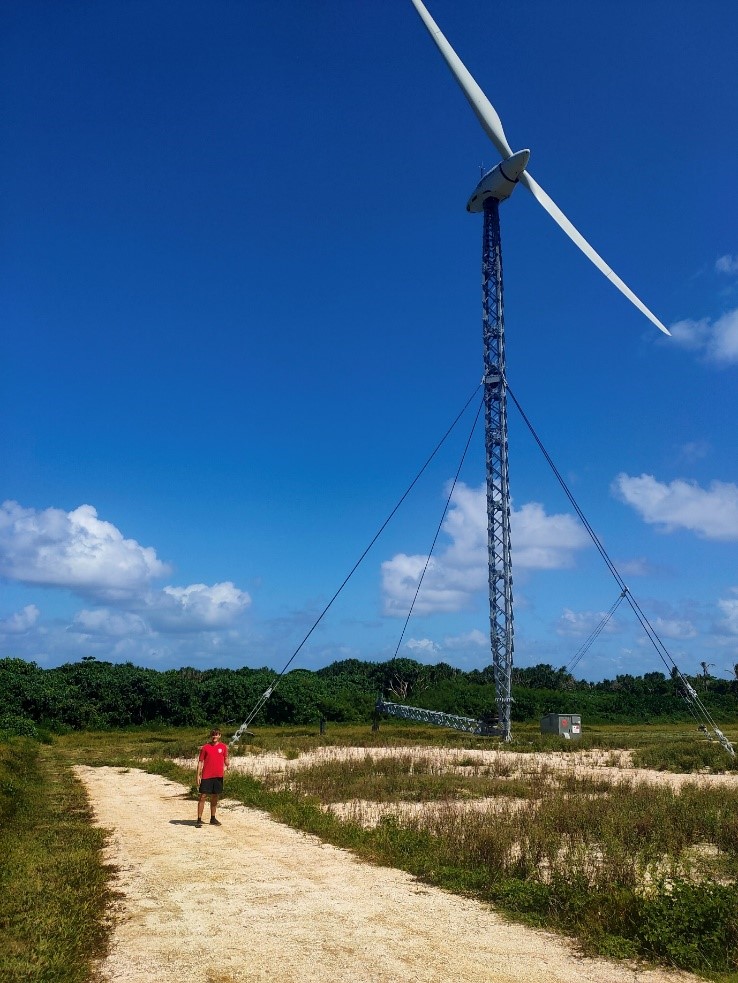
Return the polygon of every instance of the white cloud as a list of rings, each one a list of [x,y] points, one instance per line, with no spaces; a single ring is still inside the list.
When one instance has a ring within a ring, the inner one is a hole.
[[[547,515],[542,505],[538,503],[528,503],[518,511],[513,510],[511,518],[511,533],[513,545],[513,562],[516,568],[539,569],[558,569],[572,567],[574,560],[574,553],[590,544],[589,536],[577,519],[567,514]]]
[[[474,629],[470,631],[457,636],[448,636],[444,638],[444,647],[450,649],[465,648],[470,646],[475,647],[490,648],[490,637],[478,629]]]
[[[485,485],[474,489],[460,482],[454,492],[442,530],[452,539],[447,548],[431,558],[415,608],[417,614],[458,611],[468,605],[473,595],[487,587],[487,526]],[[512,562],[514,569],[556,569],[572,566],[574,552],[589,544],[588,535],[571,515],[547,515],[541,504],[529,503],[511,513]],[[385,614],[406,615],[427,559],[425,555],[409,555],[402,553],[382,563],[382,582]]]
[[[716,260],[715,267],[717,272],[728,274],[738,274],[738,256],[728,254],[720,257]]]
[[[647,523],[661,526],[663,531],[670,532],[680,528],[687,529],[704,538],[722,541],[738,541],[738,488],[735,484],[713,481],[708,489],[703,489],[697,483],[677,479],[668,484],[657,481],[653,476],[645,474],[635,478],[622,473],[616,477],[613,486],[614,494],[637,511]]]
[[[669,326],[672,337],[679,346],[688,350],[698,351],[706,347],[709,336],[709,320],[705,318],[700,320],[685,319]]]
[[[116,611],[104,608],[90,610],[84,609],[76,614],[68,630],[77,634],[113,637],[124,637],[147,634],[148,630],[146,624],[138,615],[127,612]]]
[[[139,590],[155,578],[165,574],[169,568],[158,559],[154,549],[140,546],[135,540],[125,538],[115,526],[98,518],[96,510],[91,505],[83,505],[70,512],[52,508],[41,511],[21,507],[17,502],[7,501],[0,508],[0,573],[9,579],[28,584],[61,587],[88,593],[122,592]]]
[[[430,655],[438,656],[448,651],[452,651],[456,654],[481,649],[490,650],[490,637],[477,629],[473,629],[455,636],[445,636],[440,643],[429,638],[411,639],[407,642],[407,648],[419,656]]]
[[[484,586],[484,571],[474,567],[469,569],[448,567],[431,558],[414,609],[414,614],[425,614],[433,612],[453,612],[462,609],[468,601],[471,594]],[[410,556],[401,553],[382,563],[382,583],[385,613],[396,615],[407,615],[416,592],[419,579],[428,557],[420,555]]]
[[[83,505],[69,512],[53,508],[37,511],[8,500],[0,509],[0,575],[22,583],[55,587],[74,591],[95,602],[105,602],[105,606],[84,609],[75,616],[67,631],[91,639],[123,640],[163,632],[212,632],[230,627],[251,603],[251,597],[229,581],[211,585],[166,586],[161,589],[152,589],[151,582],[169,572],[168,566],[159,560],[154,549],[127,538],[111,523],[101,520],[92,506]],[[0,625],[5,633],[24,631],[39,618],[38,610],[32,605]]]
[[[718,606],[723,613],[724,617],[719,626],[730,635],[738,635],[738,588],[732,588],[731,592],[737,596],[730,598],[718,600]]]
[[[572,636],[577,637],[591,634],[600,624],[606,616],[607,612],[593,612],[589,611],[575,612],[565,607],[556,627],[557,634],[568,637]],[[603,633],[614,633],[617,629],[617,625],[613,617],[608,622],[603,629]]]
[[[675,342],[685,349],[702,353],[706,361],[721,365],[729,365],[738,364],[738,308],[726,312],[714,321],[707,318],[696,320],[685,319],[669,326]]]
[[[654,573],[655,569],[645,557],[634,557],[629,560],[619,561],[616,564],[617,568],[621,575],[628,577],[641,576],[647,576]]]
[[[153,627],[158,630],[173,631],[213,630],[230,627],[251,604],[251,597],[229,581],[210,586],[203,584],[195,584],[184,587],[167,586],[161,591],[147,595],[145,614]]]
[[[657,617],[651,622],[657,634],[661,637],[672,639],[687,639],[697,637],[697,631],[692,622],[688,620],[672,619]]]
[[[30,630],[37,622],[40,616],[40,610],[33,604],[29,604],[20,611],[13,614],[7,618],[0,621],[0,634],[22,634]]]
[[[419,653],[417,654],[438,654],[441,650],[437,643],[432,640],[427,638],[422,639],[409,639],[406,646],[409,650]]]

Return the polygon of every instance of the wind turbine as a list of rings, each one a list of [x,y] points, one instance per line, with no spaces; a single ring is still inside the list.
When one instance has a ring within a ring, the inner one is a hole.
[[[671,334],[663,324],[614,272],[527,171],[531,151],[525,149],[513,153],[505,135],[499,115],[440,30],[421,0],[411,0],[487,135],[503,159],[500,163],[483,175],[467,203],[467,211],[484,214],[483,249],[483,312],[485,420],[490,618],[490,631],[500,735],[510,741],[511,675],[513,652],[513,617],[510,539],[510,510],[503,304],[499,204],[510,196],[518,184],[522,184],[592,263],[664,334]]]

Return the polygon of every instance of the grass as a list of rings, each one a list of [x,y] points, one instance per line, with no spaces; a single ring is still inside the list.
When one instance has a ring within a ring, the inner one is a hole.
[[[105,835],[90,824],[90,812],[83,789],[56,748],[18,737],[0,745],[0,807],[2,811],[0,885],[0,982],[14,983],[87,983],[93,976],[93,961],[104,953],[107,939],[107,913],[112,897],[108,884],[110,872],[100,857]]]
[[[710,742],[691,724],[602,725],[586,727],[580,739],[567,741],[552,735],[541,735],[536,724],[514,724],[512,742],[502,745],[498,740],[407,721],[389,719],[382,722],[379,732],[373,732],[368,724],[329,724],[325,734],[320,736],[318,726],[291,725],[260,728],[252,738],[243,738],[236,754],[250,754],[275,751],[290,757],[323,747],[346,746],[373,748],[418,746],[478,750],[501,747],[518,752],[558,751],[563,754],[586,750],[630,750],[636,753],[647,751],[652,757],[637,766],[668,770],[695,770],[703,768],[721,771],[738,769],[738,759],[731,759],[715,742]],[[174,757],[192,755],[207,738],[208,729],[200,727],[170,727],[163,725],[125,728],[119,731],[85,732],[85,753],[110,755],[113,745],[117,746],[122,760],[130,752]],[[738,726],[723,726],[728,738],[738,747]],[[228,740],[234,728],[224,728],[224,740]]]
[[[738,771],[738,758],[729,758],[724,750],[716,743],[703,740],[696,741],[688,736],[678,733],[667,739],[663,737],[661,741],[639,747],[634,753],[633,762],[636,767],[677,773],[729,771]]]
[[[604,794],[599,783],[582,779],[578,798],[554,785],[537,783],[535,807],[512,810],[490,821],[489,816],[460,812],[443,803],[438,808],[400,818],[389,815],[369,830],[354,821],[343,822],[322,807],[336,797],[335,776],[321,767],[292,773],[288,788],[279,790],[248,776],[230,776],[227,793],[247,804],[268,810],[276,819],[354,851],[367,860],[402,868],[428,882],[493,903],[509,914],[536,925],[557,929],[579,939],[585,951],[613,957],[643,958],[710,975],[738,970],[738,844],[735,821],[738,793],[687,785],[680,793],[666,787],[610,785]],[[398,773],[408,762],[396,758],[389,769],[367,758],[353,763],[354,781],[363,768],[378,801],[396,802]],[[162,761],[159,766],[171,777],[179,777],[175,765]]]
[[[369,727],[331,725],[324,736],[312,727],[265,728],[237,752],[244,758],[277,751],[290,763],[321,747],[353,746],[367,749],[348,761],[324,761],[258,779],[232,772],[227,781],[228,796],[269,812],[275,819],[349,849],[366,860],[403,869],[428,882],[487,901],[519,920],[560,930],[580,940],[584,950],[614,958],[638,958],[696,971],[711,979],[738,982],[738,791],[687,784],[679,793],[666,786],[633,786],[542,767],[536,758],[481,763],[474,749],[500,747],[494,741],[392,720],[374,734]],[[38,808],[39,791],[47,781],[47,810],[63,801],[53,774],[66,775],[72,762],[142,767],[192,786],[195,772],[172,759],[193,757],[206,736],[201,729],[143,728],[116,732],[84,733],[58,737],[52,749],[39,749],[37,772],[24,780],[25,795],[5,794],[0,781],[0,808]],[[665,770],[721,771],[733,763],[686,726],[593,727],[581,743],[540,736],[533,727],[516,727],[512,751],[631,750],[641,766]],[[394,808],[413,802],[408,812],[387,813],[372,827],[361,824],[359,812],[340,819],[329,806],[359,799]],[[47,893],[61,897],[76,875],[59,852],[47,862],[60,873]],[[495,817],[458,809],[459,804],[483,797],[499,799]],[[102,882],[86,910],[93,920],[107,903]],[[29,975],[19,972],[0,979],[83,980],[88,977]],[[29,861],[27,905],[42,886]],[[99,952],[104,945],[104,927],[99,924],[85,947]],[[40,932],[29,929],[27,960],[35,945],[43,947]],[[78,788],[72,794],[89,834],[82,796]],[[410,747],[421,750],[381,757],[385,750]],[[30,837],[40,842],[48,833],[41,824]],[[99,839],[90,848],[99,872]],[[450,768],[442,748],[457,750]]]

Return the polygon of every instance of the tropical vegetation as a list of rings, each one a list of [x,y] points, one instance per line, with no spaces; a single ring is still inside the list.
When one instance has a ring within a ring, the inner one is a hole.
[[[444,663],[429,666],[404,657],[381,663],[348,659],[315,671],[296,669],[280,677],[269,668],[211,669],[184,668],[164,671],[88,658],[49,669],[14,657],[0,660],[0,690],[5,698],[0,712],[0,731],[32,737],[40,730],[96,729],[160,723],[178,726],[200,726],[216,720],[223,726],[239,725],[270,685],[274,691],[253,722],[257,725],[311,724],[321,717],[329,721],[349,723],[369,720],[379,693],[391,701],[478,718],[495,707],[492,668],[466,672]],[[578,680],[565,670],[543,665],[513,669],[513,722],[535,721],[546,713],[579,713],[589,725],[616,722],[642,723],[689,720],[689,711],[681,695],[682,683],[677,676],[652,671],[641,676],[623,675],[597,682]],[[717,719],[735,719],[738,714],[738,665],[733,680],[711,677],[707,663],[703,674],[687,678]]]

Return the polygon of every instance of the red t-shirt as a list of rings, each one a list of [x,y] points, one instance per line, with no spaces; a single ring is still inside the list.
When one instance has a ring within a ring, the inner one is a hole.
[[[203,762],[202,779],[215,778],[222,778],[224,775],[224,765],[228,757],[228,748],[224,743],[220,742],[216,744],[207,743],[200,748],[199,761]]]

